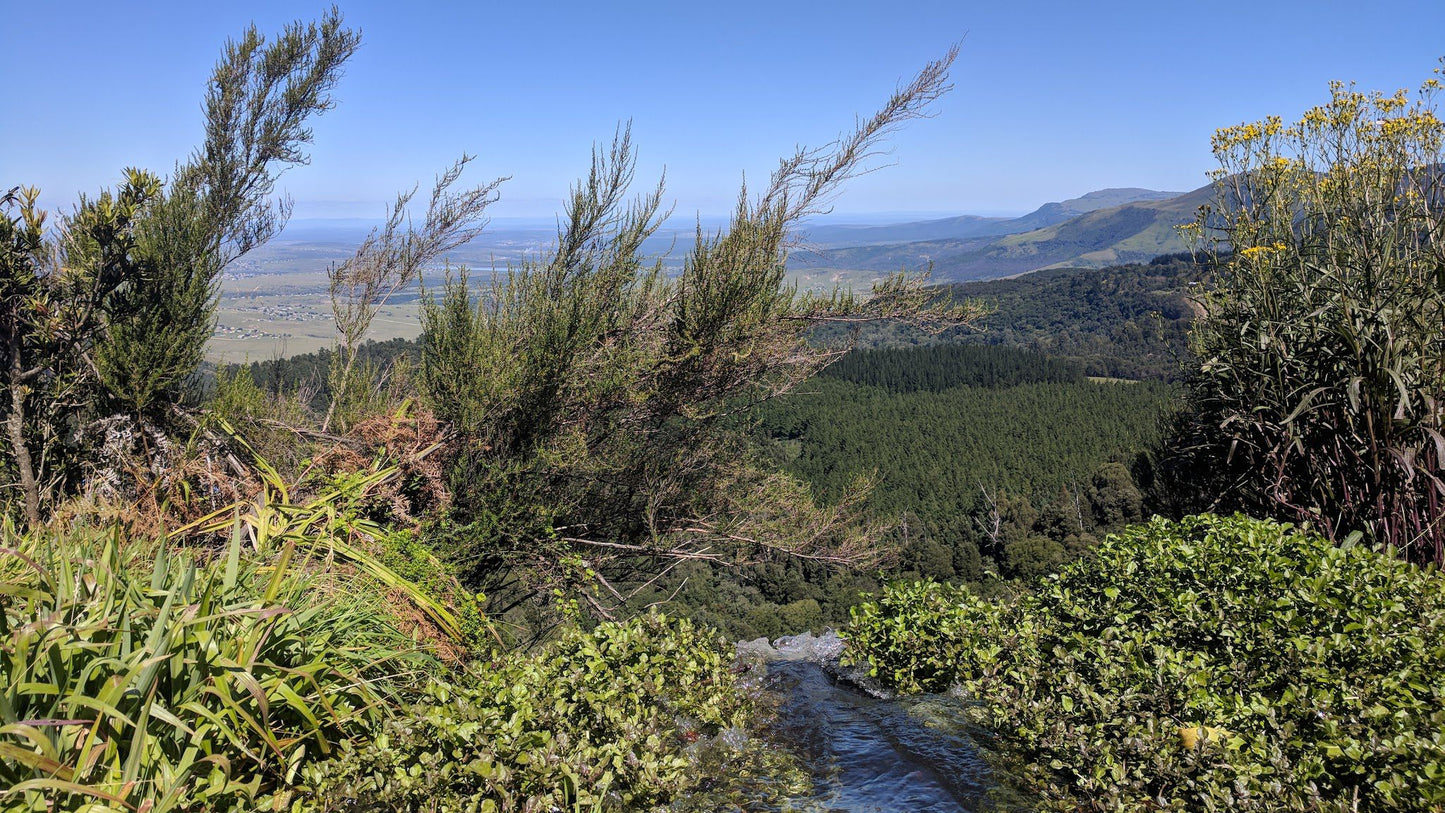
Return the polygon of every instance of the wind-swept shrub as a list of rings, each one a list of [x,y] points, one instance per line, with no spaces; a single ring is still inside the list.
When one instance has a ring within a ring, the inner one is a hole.
[[[1011,603],[994,603],[951,595],[939,586],[889,588],[880,599],[858,609],[850,633],[851,657],[868,665],[878,678],[907,690],[934,689],[952,681],[977,702],[977,720],[997,733],[1000,748],[1059,810],[1440,810],[1445,800],[1445,580],[1435,570],[1423,570],[1359,544],[1336,545],[1318,535],[1241,517],[1198,516],[1175,523],[1159,519],[1108,538],[1094,553]],[[919,653],[918,641],[939,642]]]
[[[422,300],[422,355],[416,378],[427,405],[462,438],[452,476],[458,548],[495,599],[514,584],[533,591],[580,572],[598,588],[597,615],[627,602],[624,593],[680,560],[746,561],[752,558],[796,556],[856,567],[878,561],[877,534],[863,533],[856,492],[831,507],[819,506],[806,486],[763,462],[743,423],[755,406],[790,390],[847,352],[849,339],[825,345],[813,341],[816,326],[897,318],[949,325],[978,318],[980,308],[944,302],[917,277],[898,275],[880,281],[867,298],[842,289],[822,296],[800,291],[787,277],[788,239],[803,218],[823,208],[845,180],[861,171],[883,137],[908,120],[921,117],[943,92],[954,53],[928,65],[876,113],[831,145],[785,158],[756,199],[743,192],[727,228],[713,235],[699,231],[675,278],[643,248],[664,220],[661,185],[628,204],[636,159],[627,128],[620,129],[610,149],[595,151],[591,169],[571,193],[553,249],[500,273],[479,297],[462,272]],[[555,564],[569,558],[587,562],[562,574]]]

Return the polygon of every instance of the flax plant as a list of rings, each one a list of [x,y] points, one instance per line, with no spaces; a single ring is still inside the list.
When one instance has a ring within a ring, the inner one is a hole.
[[[247,554],[242,522],[236,520],[223,558],[210,564],[162,545],[150,564],[123,555],[127,542],[120,531],[18,537],[7,529],[0,554],[4,611],[0,620],[0,810],[255,810],[263,799],[284,799],[301,763],[331,753],[339,742],[361,735],[382,718],[389,695],[405,681],[407,642],[374,606],[361,601],[321,602],[319,584],[293,539],[284,541],[270,557]]]
[[[398,467],[382,465],[380,461],[361,471],[331,475],[315,494],[302,499],[293,499],[294,486],[264,459],[256,457],[254,462],[263,487],[253,500],[244,500],[218,510],[170,533],[171,540],[180,541],[195,533],[217,533],[235,525],[257,555],[272,555],[289,548],[298,548],[310,556],[340,562],[363,573],[388,590],[400,594],[453,641],[461,641],[463,634],[456,614],[440,600],[387,566],[376,552],[376,545],[395,532],[364,516],[363,506],[371,492],[398,476]]]

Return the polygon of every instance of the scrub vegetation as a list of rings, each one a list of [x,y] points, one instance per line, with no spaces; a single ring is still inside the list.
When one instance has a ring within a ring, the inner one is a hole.
[[[625,594],[680,563],[799,557],[846,564],[875,560],[877,539],[853,512],[816,502],[801,481],[768,464],[736,417],[791,389],[849,349],[847,340],[821,346],[808,338],[818,325],[892,318],[945,327],[978,318],[978,307],[942,302],[916,277],[893,275],[868,294],[801,294],[784,280],[786,235],[867,164],[882,139],[945,92],[952,52],[900,87],[880,111],[827,147],[789,155],[759,194],[742,193],[729,228],[703,236],[679,276],[666,276],[640,250],[659,222],[662,187],[630,200],[634,155],[626,126],[601,150],[568,202],[553,252],[500,273],[482,299],[472,298],[464,270],[424,302],[422,350],[412,366],[377,367],[363,340],[379,308],[429,261],[477,234],[500,181],[467,187],[465,157],[439,175],[422,218],[410,222],[403,193],[389,222],[328,274],[338,341],[329,359],[323,408],[298,391],[261,389],[245,372],[222,372],[204,392],[195,386],[224,268],[283,228],[290,208],[272,195],[278,173],[307,161],[308,121],[325,110],[359,39],[334,10],[317,23],[297,23],[270,40],[253,29],[225,47],[205,99],[206,141],[166,179],[141,169],[49,224],[34,189],[15,187],[0,199],[0,286],[7,516],[0,530],[0,808],[11,810],[598,810],[666,807],[710,779],[701,767],[776,794],[802,775],[750,731],[766,714],[736,682],[729,645],[713,629],[627,606]]]
[[[476,235],[506,179],[468,184],[469,155],[443,169],[426,199],[399,194],[389,220],[327,274],[337,340],[331,351],[269,364],[202,370],[223,271],[283,228],[290,208],[273,194],[279,173],[298,164],[360,40],[335,11],[269,39],[253,29],[226,45],[205,98],[205,141],[166,178],[140,168],[51,222],[26,186],[0,196],[0,811],[511,811],[680,809],[707,804],[783,808],[808,776],[769,736],[770,701],[741,679],[730,640],[817,628],[850,617],[848,658],[900,692],[962,692],[1003,767],[1056,809],[1439,810],[1445,803],[1445,606],[1441,576],[1445,377],[1441,136],[1432,79],[1417,97],[1362,94],[1343,86],[1291,128],[1274,119],[1219,132],[1219,200],[1195,224],[1202,256],[942,289],[901,271],[864,293],[800,291],[785,274],[790,234],[947,89],[950,51],[833,143],[785,157],[762,188],[742,191],[727,227],[704,233],[678,268],[643,251],[662,220],[664,188],[634,194],[635,151],[625,123],[599,148],[566,202],[552,249],[483,278],[462,266],[421,294],[419,341],[367,342],[376,316],[430,264]]]

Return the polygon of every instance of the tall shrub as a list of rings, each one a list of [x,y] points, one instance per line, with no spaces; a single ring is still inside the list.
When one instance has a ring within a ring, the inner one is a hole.
[[[270,43],[252,26],[240,40],[229,42],[212,76],[206,103],[206,140],[165,182],[152,172],[128,168],[118,189],[82,198],[73,212],[47,233],[35,188],[0,189],[0,395],[0,417],[8,430],[0,471],[13,470],[28,524],[39,524],[46,502],[78,484],[80,466],[96,444],[84,437],[84,428],[115,409],[151,423],[171,409],[199,365],[213,329],[220,273],[229,262],[270,238],[286,223],[290,201],[273,199],[276,178],[286,165],[305,164],[310,118],[332,107],[330,91],[360,40],[334,7],[319,23],[292,25]]]
[[[1339,82],[1331,86],[1331,99],[1288,127],[1277,117],[1216,132],[1218,203],[1195,224],[1220,257],[1217,284],[1203,300],[1205,316],[1196,321],[1194,337],[1200,367],[1192,381],[1177,466],[1207,500],[1310,523],[1335,539],[1359,529],[1421,561],[1445,561],[1445,434],[1445,173],[1445,126],[1437,116],[1436,97],[1442,82],[1432,77],[1416,95],[1364,93]]]
[[[898,317],[969,320],[977,309],[937,306],[918,278],[892,277],[879,284],[868,298],[841,291],[825,296],[803,294],[788,280],[785,261],[789,235],[803,217],[822,208],[841,183],[858,172],[880,139],[903,122],[921,116],[944,90],[952,55],[929,65],[878,112],[824,151],[802,151],[783,161],[760,197],[742,194],[727,231],[707,235],[700,229],[678,277],[670,278],[642,247],[660,224],[661,186],[628,204],[635,157],[625,128],[608,149],[596,152],[588,177],[573,190],[554,250],[496,277],[490,289],[476,297],[463,275],[423,302],[423,353],[418,379],[430,407],[465,439],[453,478],[458,516],[469,524],[462,548],[482,573],[505,573],[520,560],[564,577],[557,564],[575,563],[569,572],[600,581],[608,602],[626,599],[613,582],[644,579],[678,559],[734,560],[772,554],[803,556],[849,565],[872,560],[874,549],[858,531],[856,494],[833,509],[815,506],[806,486],[761,463],[740,422],[753,407],[792,388],[846,352],[847,341],[824,346],[809,341],[816,325]]]

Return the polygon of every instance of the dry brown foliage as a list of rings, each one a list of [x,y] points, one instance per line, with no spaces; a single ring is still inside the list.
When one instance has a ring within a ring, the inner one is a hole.
[[[82,522],[99,526],[122,524],[137,538],[158,539],[225,506],[255,496],[262,484],[253,470],[239,460],[227,439],[197,426],[188,442],[180,443],[157,426],[136,422],[132,416],[113,416],[89,426],[87,433],[96,439],[97,456],[87,465],[82,492],[54,509],[51,524],[68,525]]]
[[[416,526],[422,519],[443,513],[451,504],[451,494],[446,485],[441,452],[451,440],[450,434],[429,410],[404,403],[401,408],[390,414],[369,417],[357,423],[346,442],[334,443],[314,456],[313,465],[327,471],[339,473],[355,472],[370,468],[379,462],[397,466],[399,475],[380,485],[370,497],[370,506],[375,517],[400,526]]]

